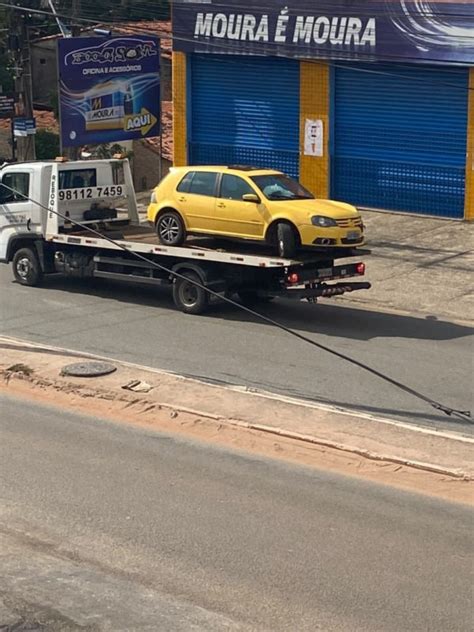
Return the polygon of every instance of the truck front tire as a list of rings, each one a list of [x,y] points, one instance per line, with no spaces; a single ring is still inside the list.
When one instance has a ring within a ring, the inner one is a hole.
[[[173,299],[176,307],[185,313],[190,314],[200,314],[207,310],[209,303],[209,294],[205,289],[199,286],[202,282],[198,275],[193,272],[184,272],[182,277],[175,277],[173,285]]]
[[[17,250],[13,257],[12,263],[14,278],[19,284],[27,286],[36,286],[40,284],[43,275],[38,257],[35,250],[28,248],[22,248]]]

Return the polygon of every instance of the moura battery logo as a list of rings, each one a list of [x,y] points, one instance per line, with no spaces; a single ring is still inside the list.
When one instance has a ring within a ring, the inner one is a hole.
[[[87,130],[124,129],[124,125],[125,117],[133,113],[133,97],[129,86],[126,82],[110,81],[95,86],[86,93],[85,97],[88,107],[85,117]]]

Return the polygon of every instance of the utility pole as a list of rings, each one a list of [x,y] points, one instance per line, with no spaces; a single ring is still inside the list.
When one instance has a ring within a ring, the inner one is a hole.
[[[21,11],[11,10],[10,17],[10,25],[9,48],[14,60],[15,76],[15,90],[18,96],[18,101],[16,105],[16,116],[20,117],[33,118],[33,104],[29,30],[28,26],[29,18],[28,13]],[[17,157],[19,161],[27,161],[34,160],[36,156],[35,149],[35,138],[32,133],[23,137],[16,137]]]

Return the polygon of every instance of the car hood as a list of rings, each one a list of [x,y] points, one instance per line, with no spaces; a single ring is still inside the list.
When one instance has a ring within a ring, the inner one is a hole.
[[[275,201],[272,204],[274,212],[281,206],[281,210],[290,211],[300,216],[304,215],[308,217],[316,215],[323,215],[334,219],[351,218],[359,217],[360,215],[356,207],[346,203],[331,200],[315,199],[305,199],[301,200]]]

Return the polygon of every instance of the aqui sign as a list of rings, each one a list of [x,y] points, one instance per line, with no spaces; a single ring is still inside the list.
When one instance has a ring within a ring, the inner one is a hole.
[[[59,41],[58,48],[60,83],[60,104],[61,136],[64,147],[116,142],[159,135],[160,105],[160,48],[158,39],[146,36],[112,38],[66,38]]]

